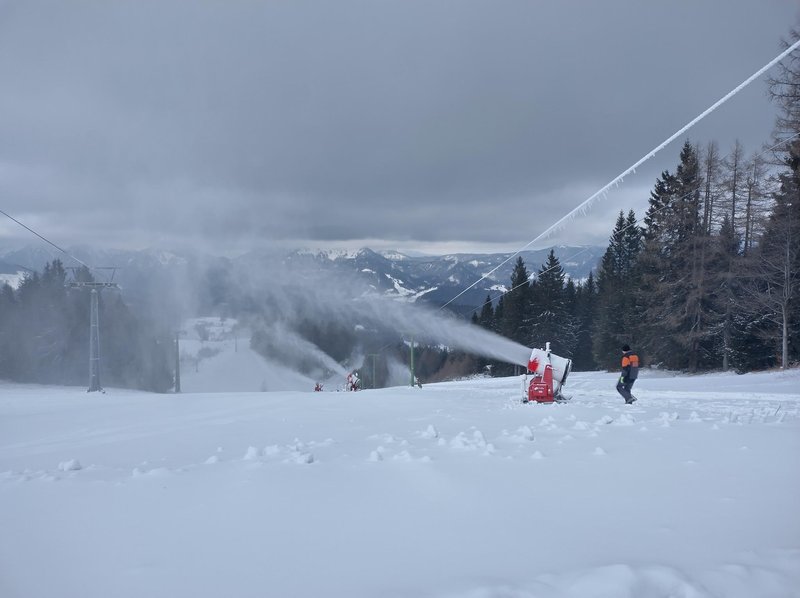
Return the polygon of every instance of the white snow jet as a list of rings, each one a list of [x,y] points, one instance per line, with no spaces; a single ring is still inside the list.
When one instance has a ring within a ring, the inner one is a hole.
[[[319,348],[298,336],[287,331],[297,325],[309,322],[335,324],[354,332],[357,338],[359,331],[383,331],[405,340],[441,345],[469,353],[524,366],[528,363],[530,348],[457,318],[448,313],[423,304],[400,302],[377,294],[374,290],[364,288],[363,284],[345,275],[332,277],[319,273],[309,281],[296,273],[285,271],[281,273],[271,272],[268,290],[262,289],[257,295],[269,294],[267,301],[284,323],[274,331],[279,336],[285,335],[293,345],[291,349],[302,349],[312,353],[315,349],[324,355]],[[334,369],[329,361],[325,366]]]
[[[267,332],[274,340],[273,346],[277,348],[282,356],[290,361],[300,361],[304,359],[312,360],[325,369],[332,371],[343,377],[347,376],[348,372],[342,365],[316,345],[295,333],[282,322],[275,322],[267,327]]]
[[[393,386],[407,386],[409,383],[409,371],[408,366],[393,358],[389,357],[386,364],[387,366],[388,376],[385,385],[390,387]]]
[[[373,321],[379,321],[402,333],[405,339],[443,345],[470,353],[519,365],[526,366],[532,349],[467,322],[455,318],[447,313],[422,304],[399,303],[382,297],[371,297],[358,301],[358,314]]]
[[[238,305],[228,314],[239,319],[254,332],[253,348],[270,361],[283,364],[306,376],[323,378],[332,372],[341,377],[363,365],[366,351],[379,352],[405,341],[440,346],[523,366],[527,365],[531,349],[430,306],[418,303],[401,302],[381,295],[350,272],[339,271],[333,274],[313,267],[305,268],[266,259],[261,259],[227,271],[225,294],[220,311],[229,310],[228,305]],[[187,285],[188,294],[200,295],[208,292],[202,275],[194,287]],[[341,355],[350,354],[346,361]]]

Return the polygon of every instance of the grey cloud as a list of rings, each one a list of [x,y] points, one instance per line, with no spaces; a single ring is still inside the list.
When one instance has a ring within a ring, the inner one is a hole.
[[[83,237],[91,225],[144,244],[172,236],[224,243],[241,238],[330,242],[371,238],[397,240],[405,244],[526,242],[582,200],[565,190],[601,186],[776,54],[779,39],[796,20],[797,8],[788,2],[752,0],[654,4],[627,0],[544,3],[521,2],[342,2],[6,2],[0,6],[0,188],[8,211],[41,215],[44,228]],[[690,135],[699,140],[717,138],[723,147],[739,136],[751,149],[769,136],[773,114],[758,82]],[[649,181],[677,161],[678,147],[669,149],[640,174]],[[521,227],[520,213],[552,216]]]

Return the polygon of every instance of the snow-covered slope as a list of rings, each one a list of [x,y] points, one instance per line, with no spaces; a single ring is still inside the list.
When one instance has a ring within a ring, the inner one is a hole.
[[[221,319],[217,317],[195,318],[184,322],[180,339],[181,386],[182,392],[252,392],[296,390],[305,390],[313,388],[315,381],[282,365],[270,362],[250,348],[250,330],[240,327],[236,319]]]
[[[192,353],[185,353],[181,363],[181,387],[183,392],[249,392],[312,389],[315,381],[278,364],[270,363],[250,348],[248,335],[240,338],[211,343],[201,343],[197,341],[182,341],[182,351],[196,351]],[[202,355],[203,348],[219,349],[219,353],[211,352],[207,357],[194,360],[192,356]]]
[[[567,389],[574,399],[563,405],[521,405],[519,378],[486,379],[354,393],[302,392],[157,395],[117,390],[87,395],[82,389],[3,385],[0,391],[0,592],[3,597],[310,597],[438,596],[497,597],[797,597],[800,586],[800,370],[783,373],[681,377],[644,371],[635,389],[639,402],[627,408],[613,390],[615,374],[572,374]]]

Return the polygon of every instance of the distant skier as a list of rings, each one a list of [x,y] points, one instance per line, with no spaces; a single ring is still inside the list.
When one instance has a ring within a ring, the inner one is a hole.
[[[415,385],[419,387],[420,388],[422,388],[422,385],[418,377],[415,375],[413,379],[413,385]]]
[[[622,345],[622,359],[621,363],[622,369],[621,375],[617,384],[616,389],[625,399],[626,404],[632,404],[636,399],[631,393],[632,387],[638,377],[639,361],[638,355],[633,352],[628,344]]]
[[[315,385],[314,391],[319,392],[320,392],[323,390],[323,386],[321,383],[317,382]]]

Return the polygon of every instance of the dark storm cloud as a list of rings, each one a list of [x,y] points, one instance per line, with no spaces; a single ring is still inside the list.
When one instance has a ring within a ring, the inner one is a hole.
[[[0,189],[3,209],[59,235],[63,242],[101,238],[112,244],[161,244],[182,240],[241,245],[263,241],[335,242],[383,239],[409,248],[449,244],[525,243],[777,54],[779,40],[797,20],[797,5],[787,0],[758,0],[654,3],[629,0],[566,2],[384,2],[343,0],[335,2],[191,2],[157,1],[73,2],[0,2]],[[690,135],[699,142],[716,138],[724,148],[738,137],[752,150],[769,136],[773,116],[760,81],[714,113]],[[674,167],[679,147],[670,147],[586,222],[576,221],[574,242],[603,242],[608,233],[596,233],[600,214],[610,230],[617,209],[640,206],[659,169]],[[11,230],[3,223],[0,238]]]

